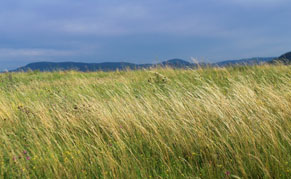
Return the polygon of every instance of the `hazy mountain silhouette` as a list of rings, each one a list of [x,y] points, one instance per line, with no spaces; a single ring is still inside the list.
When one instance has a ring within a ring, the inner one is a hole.
[[[279,63],[277,62],[281,63],[286,64],[291,64],[291,52],[287,52],[289,53],[286,53],[275,59],[270,62],[273,63]]]
[[[11,70],[14,71],[26,71],[30,70],[49,71],[72,70],[83,71],[96,71],[100,70],[105,71],[113,71],[117,70],[134,69],[132,70],[139,69],[148,68],[156,66],[167,66],[175,68],[181,68],[192,67],[196,66],[195,64],[179,59],[174,59],[166,61],[156,64],[138,64],[122,62],[116,62],[94,63],[90,63],[68,62],[41,62],[31,63],[23,67],[18,68],[15,70]]]
[[[221,66],[219,67],[234,65],[254,65],[269,62],[275,57],[258,57],[256,58],[252,58],[237,60],[231,60],[223,61],[215,63],[198,63],[200,64],[193,63],[180,59],[173,59],[165,61],[155,64],[138,64],[123,62],[115,62],[93,63],[69,62],[39,62],[31,63],[25,66],[10,71],[28,71],[30,70],[49,71],[74,70],[86,72],[87,71],[110,71],[130,69],[134,70],[137,69],[141,69],[159,66],[163,67],[168,66],[174,68],[193,68],[199,66],[197,65],[204,66]],[[286,58],[290,58],[290,54],[285,54]]]
[[[240,65],[257,65],[259,64],[268,62],[273,60],[276,57],[256,57],[252,58],[249,58],[237,60],[230,60],[218,62],[213,64],[213,65],[222,66]]]
[[[138,65],[132,64],[133,63],[117,62],[95,63],[89,63],[69,62],[37,62],[35,63],[31,63],[23,67],[21,67],[15,70],[16,71],[26,71],[30,70],[49,71],[69,70],[86,71],[94,71],[101,70],[105,71],[118,70],[116,69],[122,70],[127,68],[134,69],[138,68]]]
[[[159,66],[166,66],[176,68],[180,68],[191,67],[198,66],[195,64],[184,60],[178,59],[170,59],[172,60],[168,60],[157,64]]]

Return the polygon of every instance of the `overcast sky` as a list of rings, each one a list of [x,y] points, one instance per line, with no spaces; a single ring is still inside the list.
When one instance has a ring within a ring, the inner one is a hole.
[[[263,56],[277,56],[291,50],[291,1],[287,0],[1,0],[0,5],[0,70],[14,68],[34,61],[67,61],[90,62],[121,61],[141,63],[155,62],[173,58],[180,58],[188,60],[192,57],[205,62],[211,62],[232,59]]]

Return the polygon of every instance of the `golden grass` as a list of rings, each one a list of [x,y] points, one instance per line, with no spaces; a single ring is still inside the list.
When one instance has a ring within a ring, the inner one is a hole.
[[[41,73],[37,72],[4,74],[0,75],[0,178],[104,178],[260,178],[289,178],[291,170],[291,66],[267,66],[211,68],[192,70],[157,69],[134,71],[81,73],[72,71],[66,72]]]

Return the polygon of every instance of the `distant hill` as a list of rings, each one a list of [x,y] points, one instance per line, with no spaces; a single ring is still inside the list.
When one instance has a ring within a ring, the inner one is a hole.
[[[289,53],[286,53],[275,59],[270,62],[273,63],[279,63],[277,62],[281,63],[286,64],[291,64],[291,52],[287,52]]]
[[[30,70],[49,71],[69,70],[86,71],[94,71],[101,70],[105,71],[118,70],[116,69],[122,70],[127,68],[134,69],[138,68],[140,66],[130,63],[120,62],[116,62],[96,63],[88,63],[68,62],[37,62],[35,63],[31,63],[23,67],[21,67],[15,70],[16,71],[26,71]]]
[[[184,60],[178,59],[170,59],[172,60],[168,60],[157,64],[157,65],[162,66],[167,66],[176,68],[180,68],[191,67],[198,66],[195,64]]]
[[[41,62],[31,63],[23,67],[18,68],[11,71],[26,71],[30,70],[49,71],[71,70],[84,71],[82,72],[91,71],[96,71],[100,70],[105,71],[113,71],[117,70],[134,69],[132,70],[139,69],[148,68],[156,66],[167,66],[175,68],[181,68],[192,67],[196,66],[195,64],[179,59],[173,59],[166,61],[156,64],[138,64],[122,62],[116,62],[94,63],[89,63],[67,62]]]
[[[134,70],[137,69],[141,69],[153,67],[158,66],[163,66],[161,67],[168,66],[174,68],[192,68],[197,67],[197,64],[193,63],[180,59],[173,59],[165,61],[155,64],[138,64],[123,62],[115,62],[93,63],[67,62],[41,62],[31,63],[25,66],[10,71],[14,72],[21,71],[35,70],[44,71],[54,71],[71,70],[84,71],[82,72],[91,71],[110,71],[130,69]],[[256,57],[258,58],[253,58],[237,60],[233,60],[223,61],[215,63],[210,64],[204,63],[200,63],[199,66],[218,66],[220,67],[234,65],[254,65],[272,61],[273,57]]]
[[[223,66],[240,65],[257,65],[259,64],[268,62],[273,60],[276,57],[253,57],[255,58],[251,58],[236,60],[231,60],[223,61],[215,63],[212,64],[218,66]]]

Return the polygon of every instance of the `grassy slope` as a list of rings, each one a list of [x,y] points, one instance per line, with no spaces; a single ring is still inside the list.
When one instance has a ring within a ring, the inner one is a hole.
[[[291,66],[264,66],[260,67],[242,67],[215,69],[186,70],[156,69],[144,71],[80,73],[76,72],[26,73],[0,74],[0,178],[30,177],[47,178],[94,178],[185,178],[189,177],[214,178],[246,177],[260,178],[264,177],[285,178],[290,177],[291,167]]]

